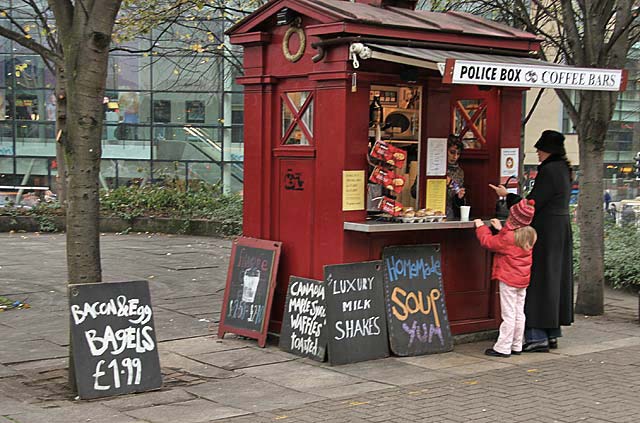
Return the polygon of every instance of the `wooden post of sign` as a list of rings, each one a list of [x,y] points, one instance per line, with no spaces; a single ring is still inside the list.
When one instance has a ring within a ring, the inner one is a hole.
[[[233,242],[232,249],[218,331],[218,337],[222,339],[225,333],[230,332],[258,340],[258,345],[263,348],[266,344],[267,331],[281,248],[280,242],[241,237]]]

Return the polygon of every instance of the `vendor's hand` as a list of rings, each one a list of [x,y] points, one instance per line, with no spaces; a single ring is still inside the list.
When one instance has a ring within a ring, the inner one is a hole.
[[[461,199],[465,196],[465,192],[466,194],[465,188],[460,188],[458,192],[457,191],[457,196],[460,200]]]
[[[474,219],[474,223],[476,228],[477,228],[484,225],[484,222],[480,219]]]
[[[494,218],[490,220],[491,225],[497,230],[499,231],[502,229],[502,225],[499,219],[495,218]]]
[[[507,196],[508,192],[504,185],[500,185],[496,186],[492,184],[489,184],[490,188],[492,188],[496,193],[499,197],[503,197]]]

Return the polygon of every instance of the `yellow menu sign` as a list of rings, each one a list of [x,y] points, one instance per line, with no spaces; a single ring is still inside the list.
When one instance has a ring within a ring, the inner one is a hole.
[[[434,211],[438,211],[445,215],[446,211],[446,178],[439,179],[427,179],[426,206],[427,209],[431,209]]]
[[[342,210],[344,211],[365,210],[365,170],[359,170],[357,171],[343,171],[342,190]]]

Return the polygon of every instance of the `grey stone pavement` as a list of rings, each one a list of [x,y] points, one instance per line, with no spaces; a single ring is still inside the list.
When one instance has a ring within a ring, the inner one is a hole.
[[[68,334],[68,317],[65,280],[64,234],[0,234],[0,296],[28,302],[32,308],[0,312],[0,423],[90,423],[312,422],[640,422],[640,331],[637,296],[613,291],[606,291],[606,315],[597,317],[576,316],[576,323],[566,330],[557,350],[498,359],[484,356],[483,351],[491,345],[490,341],[456,344],[452,353],[406,358],[396,357],[335,367],[290,355],[271,345],[264,349],[257,347],[256,341],[229,335],[220,340],[216,336],[231,243],[223,239],[152,234],[102,235],[104,281],[147,279],[150,283],[164,384],[158,391],[87,401],[75,400],[66,386]]]

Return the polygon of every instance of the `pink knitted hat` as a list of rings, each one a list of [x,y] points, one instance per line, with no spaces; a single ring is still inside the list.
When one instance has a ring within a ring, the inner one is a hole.
[[[535,201],[533,200],[522,199],[521,201],[513,205],[510,209],[509,216],[507,220],[507,225],[512,229],[518,229],[518,228],[530,225],[534,215],[535,211]]]

